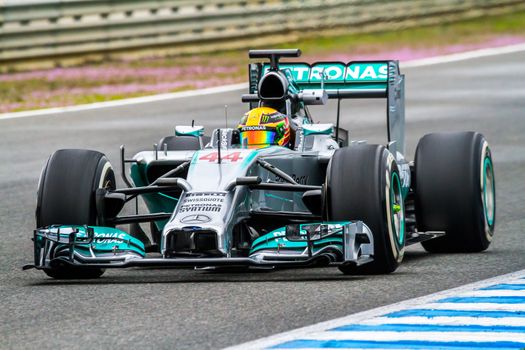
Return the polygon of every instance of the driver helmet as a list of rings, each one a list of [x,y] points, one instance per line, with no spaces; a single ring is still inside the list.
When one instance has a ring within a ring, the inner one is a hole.
[[[287,116],[270,107],[259,107],[251,110],[243,116],[238,126],[241,145],[249,147],[266,147],[272,145],[277,145],[287,147],[290,142],[290,123]]]

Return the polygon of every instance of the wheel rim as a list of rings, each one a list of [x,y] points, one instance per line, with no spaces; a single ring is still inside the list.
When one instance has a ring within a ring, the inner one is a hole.
[[[495,210],[495,187],[494,174],[493,170],[492,161],[490,157],[485,157],[484,161],[483,182],[483,202],[485,217],[487,223],[491,228],[494,224]]]
[[[392,228],[394,229],[397,242],[399,246],[403,246],[405,237],[405,224],[404,207],[400,180],[398,174],[394,172],[391,177],[390,198],[390,205]]]

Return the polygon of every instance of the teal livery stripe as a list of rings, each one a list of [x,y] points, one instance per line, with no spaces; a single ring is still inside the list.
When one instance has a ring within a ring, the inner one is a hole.
[[[281,241],[283,237],[274,237],[276,238],[271,238],[267,241],[260,242],[252,247],[252,252],[263,249],[277,249],[277,245],[284,242]],[[339,239],[332,237],[325,239],[313,242],[314,249],[319,249],[328,245],[336,245],[342,248],[342,236],[340,236]],[[287,246],[280,248],[282,249],[303,250],[307,248],[307,242],[295,242],[285,241]],[[276,242],[278,238],[279,242]]]
[[[301,251],[306,249],[308,245],[306,241],[290,241],[286,239],[285,227],[282,227],[258,238],[252,243],[250,255],[262,250],[282,250]],[[335,232],[327,237],[312,242],[313,244],[313,253],[328,246],[332,246],[342,251],[343,247],[343,233]],[[343,225],[349,222],[331,222],[332,225]],[[317,224],[316,222],[311,224]]]

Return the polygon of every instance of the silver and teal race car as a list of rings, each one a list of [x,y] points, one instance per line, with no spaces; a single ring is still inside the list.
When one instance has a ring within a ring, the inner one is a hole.
[[[250,50],[250,57],[264,62],[249,64],[249,93],[241,97],[252,108],[266,106],[285,114],[294,124],[294,142],[288,147],[273,145],[254,148],[241,143],[237,128],[214,129],[207,138],[203,126],[176,126],[174,135],[163,138],[154,149],[141,152],[129,160],[121,146],[121,175],[126,188],[117,188],[114,170],[104,154],[91,150],[63,149],[51,155],[42,171],[39,182],[34,237],[34,264],[23,267],[43,270],[49,276],[60,279],[100,277],[107,268],[143,267],[212,268],[240,267],[268,269],[325,266],[336,266],[345,274],[392,273],[401,262],[407,245],[421,243],[430,252],[477,252],[487,249],[493,237],[495,222],[495,180],[490,148],[482,135],[475,132],[431,133],[420,139],[413,162],[405,158],[404,78],[396,61],[319,62],[315,64],[280,62],[282,57],[300,57],[300,50]],[[358,98],[386,99],[386,143],[379,145],[348,139],[348,133],[340,127],[340,100]],[[327,104],[328,99],[336,99],[338,108],[334,124],[315,124],[307,106]],[[139,212],[139,196],[148,209],[148,213]]]

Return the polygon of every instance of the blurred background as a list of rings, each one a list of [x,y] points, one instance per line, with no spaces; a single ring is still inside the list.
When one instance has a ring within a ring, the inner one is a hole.
[[[0,2],[0,113],[87,103],[245,82],[247,77],[247,48],[277,47],[300,47],[306,60],[396,59],[406,61],[437,55],[525,42],[525,0],[211,0],[5,0]]]

